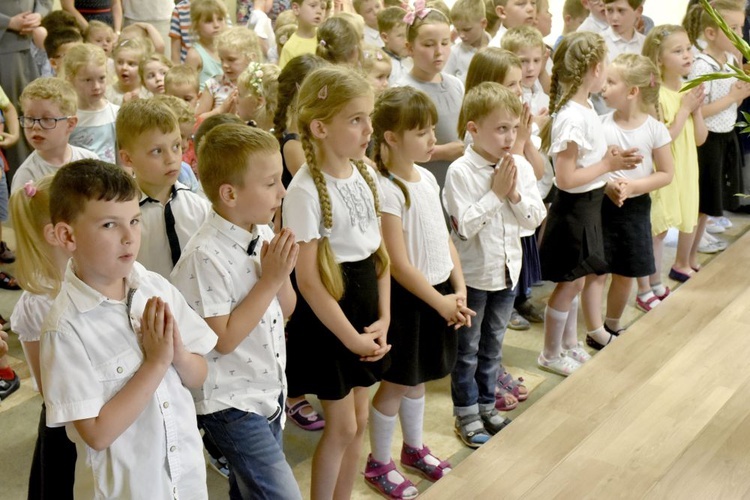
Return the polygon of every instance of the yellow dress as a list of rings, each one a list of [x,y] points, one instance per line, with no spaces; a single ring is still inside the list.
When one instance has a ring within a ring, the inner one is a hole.
[[[651,215],[652,229],[652,234],[657,235],[673,227],[682,232],[691,233],[697,224],[699,204],[698,161],[693,119],[691,115],[686,121],[682,130],[671,144],[671,151],[674,162],[674,177],[672,182],[668,185],[651,193],[652,203]],[[660,91],[660,102],[664,120],[667,125],[672,123],[680,107],[682,94],[667,88],[662,85]]]

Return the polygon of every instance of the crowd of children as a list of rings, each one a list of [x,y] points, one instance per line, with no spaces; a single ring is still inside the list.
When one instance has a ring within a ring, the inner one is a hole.
[[[0,263],[16,262],[16,277],[0,272],[0,288],[24,290],[10,318],[43,401],[28,498],[207,498],[203,446],[212,464],[228,477],[230,498],[302,498],[283,448],[282,429],[287,419],[306,430],[323,430],[312,460],[311,498],[351,497],[369,424],[370,448],[363,473],[366,483],[386,498],[412,499],[419,491],[397,468],[390,450],[398,418],[403,434],[400,464],[435,482],[451,471],[451,464],[433,454],[423,440],[426,382],[450,376],[455,433],[465,445],[476,449],[511,423],[502,414],[528,398],[528,389],[504,367],[503,340],[507,328],[529,329],[529,322],[544,323],[544,345],[536,360],[541,369],[567,377],[592,358],[578,331],[579,297],[585,321],[585,344],[598,351],[625,333],[622,315],[637,282],[636,306],[648,313],[672,292],[663,283],[663,245],[668,228],[679,230],[676,257],[668,278],[683,283],[700,270],[696,252],[720,252],[727,244],[709,234],[731,225],[723,216],[742,187],[740,145],[734,128],[738,107],[750,94],[750,85],[730,77],[680,92],[687,78],[732,71],[740,56],[713,17],[692,1],[682,25],[655,26],[643,14],[643,0],[565,0],[563,35],[550,48],[551,13],[545,0],[456,0],[450,9],[439,0],[274,1],[239,2],[243,15],[232,28],[223,0],[183,0],[175,5],[166,46],[161,12],[134,13],[113,2],[63,2],[64,10],[51,12],[40,2],[0,8],[0,99],[0,166],[0,222],[13,220],[18,256],[0,240]],[[711,3],[739,37],[746,20],[741,0],[717,0]],[[5,332],[0,337],[0,398],[8,397],[21,383],[8,364]],[[532,286],[544,279],[555,284],[544,310],[531,302]],[[324,412],[318,414],[305,395],[316,395]],[[612,277],[602,318],[606,276]]]

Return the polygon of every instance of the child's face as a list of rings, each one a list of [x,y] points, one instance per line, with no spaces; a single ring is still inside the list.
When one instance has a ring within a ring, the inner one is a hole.
[[[547,36],[551,33],[552,23],[552,15],[549,9],[549,5],[545,2],[544,6],[540,3],[538,6],[535,21],[535,26],[541,33],[543,37]]]
[[[633,9],[626,0],[616,0],[605,5],[606,19],[608,23],[616,34],[625,37],[632,37],[635,31],[635,26],[641,10],[643,9],[640,6],[637,11]]]
[[[522,64],[522,85],[527,88],[531,88],[537,80],[542,69],[542,63],[543,57],[541,47],[525,47],[518,50],[517,54]]]
[[[419,27],[417,34],[413,44],[406,42],[409,49],[415,66],[423,72],[427,74],[436,75],[442,71],[449,58],[451,45],[450,28],[447,24],[441,23],[425,24]]]
[[[118,53],[115,59],[115,70],[119,81],[122,87],[127,88],[131,88],[139,86],[141,82],[138,72],[139,61],[142,54],[138,51],[126,49],[121,49]]]
[[[180,98],[189,104],[194,107],[196,105],[198,97],[198,89],[193,85],[189,83],[173,83],[170,85],[165,87],[165,93]]]
[[[100,29],[94,31],[90,33],[88,42],[98,46],[102,48],[107,55],[107,56],[111,56],[112,51],[114,46],[115,38],[114,32],[110,30]]]
[[[391,30],[381,35],[386,49],[390,52],[400,57],[404,57],[408,55],[408,51],[406,47],[407,28],[405,24],[394,26]]]
[[[281,178],[283,169],[281,155],[278,151],[253,154],[248,158],[243,187],[232,186],[235,192],[234,203],[235,214],[244,219],[236,222],[243,227],[248,229],[257,224],[267,224],[272,221],[286,193]]]
[[[199,22],[197,31],[200,38],[208,40],[212,40],[226,27],[226,23],[224,17],[214,14],[211,19],[207,19]]]
[[[154,94],[163,94],[165,90],[164,83],[164,77],[169,69],[166,65],[159,61],[152,61],[144,64],[144,85],[148,90]]]
[[[606,22],[606,8],[603,0],[581,0],[582,5],[589,10],[589,11],[597,20]]]
[[[323,140],[332,154],[339,158],[363,159],[373,130],[370,117],[374,106],[374,97],[370,95],[355,98],[348,102],[328,123],[320,122],[322,130],[314,130],[317,139]]]
[[[59,69],[65,56],[72,47],[81,43],[82,42],[69,42],[63,44],[59,46],[57,52],[51,57],[49,57],[50,65],[56,75],[59,73]]]
[[[360,14],[364,20],[365,24],[371,28],[378,30],[377,18],[377,14],[382,10],[382,6],[380,0],[369,0],[362,3],[361,8]]]
[[[479,21],[456,21],[453,23],[456,31],[462,42],[476,48],[480,47],[487,23],[486,18]]]
[[[628,94],[631,90],[624,81],[621,75],[621,70],[615,66],[610,65],[605,72],[606,76],[604,86],[603,84],[601,94],[608,107],[617,110],[624,110],[627,103]]]
[[[662,69],[665,75],[671,74],[684,77],[689,74],[693,61],[693,55],[689,38],[685,32],[675,32],[662,41],[660,55],[660,61]]]
[[[522,68],[515,66],[511,66],[507,71],[504,80],[500,83],[505,87],[511,89],[520,99],[523,95],[522,84],[522,79],[523,73]]]
[[[76,267],[76,275],[89,286],[101,292],[108,290],[130,274],[140,247],[141,234],[139,201],[137,197],[125,202],[114,201],[92,200],[85,202],[84,210],[73,221],[66,225],[70,228],[70,239],[64,243],[65,248],[72,252]]]
[[[231,82],[236,84],[237,80],[242,72],[247,68],[251,61],[246,55],[236,50],[230,49],[221,49],[218,52],[224,74]]]
[[[705,35],[706,40],[714,46],[716,50],[723,52],[734,52],[735,48],[729,39],[720,28],[714,28],[709,32],[707,29]],[[726,11],[720,13],[731,30],[742,39],[742,29],[745,21],[745,17],[743,11]]]
[[[318,27],[323,20],[325,12],[325,2],[322,0],[302,0],[302,3],[293,3],[292,6],[293,11],[297,17],[299,26],[305,28]]]
[[[188,150],[193,134],[193,129],[195,124],[194,120],[189,122],[183,122],[179,123],[180,134],[181,140],[181,147],[183,154]]]
[[[515,27],[525,24],[533,26],[535,22],[536,10],[535,0],[507,0],[506,6],[496,6],[496,13],[501,20],[504,27],[509,29]]]
[[[91,63],[80,68],[71,82],[75,89],[78,96],[78,105],[79,109],[98,109],[102,104],[107,85],[107,74],[105,66]]]
[[[386,61],[376,61],[366,76],[372,85],[376,96],[380,94],[389,87],[389,79],[391,72],[391,64]]]
[[[516,139],[520,118],[511,114],[505,110],[497,108],[479,121],[470,121],[467,125],[467,129],[472,136],[475,149],[487,160],[495,162],[509,153]]]
[[[29,143],[43,158],[53,155],[57,155],[66,150],[69,138],[77,123],[77,116],[73,115],[61,120],[55,121],[54,129],[44,129],[39,121],[35,122],[31,128],[23,127],[24,135]],[[37,118],[62,118],[67,117],[61,110],[59,105],[50,100],[42,99],[24,99],[21,104],[24,116],[27,120]]]
[[[176,128],[166,134],[156,128],[143,133],[135,142],[135,146],[128,149],[121,149],[120,154],[123,165],[132,168],[141,189],[147,192],[154,192],[174,184],[180,173],[182,157],[180,128]]]
[[[399,153],[403,158],[412,162],[428,162],[433,154],[436,142],[434,126],[430,125],[423,128],[414,129],[406,131],[400,134],[399,141]]]

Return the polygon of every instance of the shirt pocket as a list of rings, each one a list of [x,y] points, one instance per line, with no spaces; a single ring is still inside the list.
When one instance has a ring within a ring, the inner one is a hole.
[[[99,381],[105,388],[106,393],[105,397],[108,401],[117,391],[118,392],[137,370],[140,366],[142,362],[142,356],[130,348],[114,356],[106,361],[94,366],[94,371]]]

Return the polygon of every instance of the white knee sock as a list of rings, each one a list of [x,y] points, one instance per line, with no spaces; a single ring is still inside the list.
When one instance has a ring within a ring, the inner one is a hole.
[[[577,295],[572,302],[568,313],[563,332],[562,347],[565,349],[570,349],[574,347],[578,344],[578,333],[577,329],[578,307],[579,301]]]
[[[391,459],[391,446],[396,423],[396,416],[388,416],[381,413],[374,406],[370,406],[370,440],[372,457],[377,461],[383,463],[389,463]]]
[[[413,399],[406,397],[402,397],[399,413],[404,442],[411,447],[419,449],[423,448],[423,428],[425,401],[424,395],[419,398]]]
[[[557,358],[561,355],[563,333],[568,315],[568,313],[563,311],[559,311],[547,305],[545,312],[545,320],[544,324],[545,334],[545,339],[543,353],[544,357],[549,360]]]

